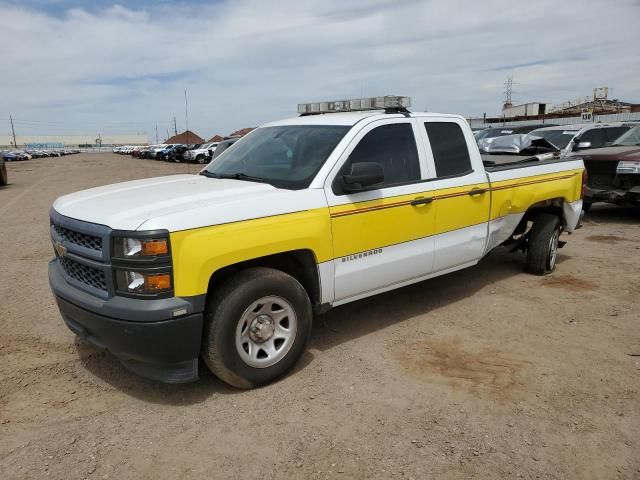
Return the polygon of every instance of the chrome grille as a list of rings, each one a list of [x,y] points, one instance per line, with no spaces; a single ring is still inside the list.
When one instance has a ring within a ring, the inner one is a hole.
[[[107,291],[107,285],[105,275],[105,273],[101,270],[93,268],[66,257],[58,257],[59,262],[67,274],[72,278],[100,290]]]
[[[61,239],[70,243],[96,251],[102,251],[102,238],[95,236],[82,233],[68,229],[59,225],[54,225],[54,228],[57,234]]]

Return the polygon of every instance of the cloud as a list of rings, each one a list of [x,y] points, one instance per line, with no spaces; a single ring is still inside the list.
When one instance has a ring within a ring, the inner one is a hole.
[[[609,85],[617,98],[639,102],[640,53],[634,47],[640,38],[636,25],[640,12],[637,2],[622,0],[603,6],[600,2],[571,0],[527,2],[450,0],[446,2],[369,0],[311,2],[291,0],[265,2],[259,0],[158,2],[142,1],[101,2],[75,0],[0,2],[2,59],[0,110],[18,117],[17,125],[30,133],[83,133],[90,126],[108,133],[153,132],[157,123],[163,133],[176,116],[180,128],[184,128],[184,90],[189,92],[190,128],[205,137],[294,115],[297,102],[393,93],[412,95],[414,108],[473,115],[499,112],[506,75],[515,75],[514,100],[561,102],[573,97],[588,95],[595,86]]]

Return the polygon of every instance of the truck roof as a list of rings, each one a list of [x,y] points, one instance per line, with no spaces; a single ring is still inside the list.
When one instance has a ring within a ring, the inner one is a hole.
[[[367,111],[332,113],[315,114],[299,116],[272,122],[262,125],[262,127],[298,125],[335,125],[352,126],[364,119],[403,118],[407,114],[397,113],[386,113],[382,110],[367,110]],[[440,118],[444,117],[462,119],[460,115],[443,114],[431,112],[409,112],[408,115],[413,118]]]

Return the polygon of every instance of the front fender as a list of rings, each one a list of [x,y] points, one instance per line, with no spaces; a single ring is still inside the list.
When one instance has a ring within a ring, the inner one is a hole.
[[[330,260],[333,256],[331,228],[328,208],[322,208],[293,213],[175,232],[170,234],[173,259],[174,287],[176,296],[191,296],[205,294],[211,277],[216,271],[227,266],[265,256],[295,250],[311,250],[319,263]]]

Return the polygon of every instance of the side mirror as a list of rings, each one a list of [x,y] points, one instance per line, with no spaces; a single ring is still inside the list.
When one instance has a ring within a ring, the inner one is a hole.
[[[580,142],[575,146],[575,150],[589,149],[592,145],[591,142],[586,142]]]
[[[350,174],[342,176],[342,189],[346,192],[356,192],[364,190],[367,187],[381,183],[384,181],[384,175],[382,167],[380,164],[372,162],[360,162],[352,165],[351,172]]]

